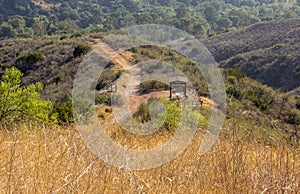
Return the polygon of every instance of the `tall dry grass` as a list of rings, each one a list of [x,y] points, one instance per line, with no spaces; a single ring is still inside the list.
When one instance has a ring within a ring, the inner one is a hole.
[[[296,193],[300,191],[300,148],[292,148],[287,145],[267,146],[253,142],[246,142],[233,134],[221,135],[214,147],[205,155],[201,156],[197,153],[201,140],[200,131],[195,137],[192,145],[187,148],[180,156],[171,162],[156,169],[141,171],[134,171],[127,169],[120,169],[104,163],[93,154],[83,143],[78,132],[72,129],[63,130],[53,129],[29,129],[25,128],[14,132],[0,132],[0,193],[277,193]],[[126,139],[133,146],[136,139]]]

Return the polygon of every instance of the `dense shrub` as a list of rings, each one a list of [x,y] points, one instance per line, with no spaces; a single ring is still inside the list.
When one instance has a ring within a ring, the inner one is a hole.
[[[181,117],[181,109],[179,105],[175,102],[169,102],[160,100],[164,105],[166,108],[166,113],[165,111],[166,117],[166,118],[163,124],[163,127],[168,130],[175,130],[179,125]],[[143,103],[139,106],[138,110],[133,116],[139,121],[143,123],[146,122],[148,122],[151,118],[149,111],[149,107],[151,103],[155,100],[159,100],[154,98],[149,98],[146,104],[144,103]]]
[[[288,109],[285,113],[285,119],[287,123],[291,124],[300,125],[300,111],[296,109]]]
[[[30,52],[28,54],[24,55],[23,55],[17,58],[16,63],[16,67],[23,72],[27,71],[28,70],[33,70],[37,68],[36,63],[43,60],[46,57],[40,52]]]
[[[72,102],[68,102],[64,103],[60,103],[55,105],[53,110],[54,114],[56,114],[57,119],[59,124],[69,124],[74,122],[72,110]]]
[[[227,95],[235,97],[237,99],[239,99],[241,97],[242,93],[241,92],[237,87],[233,86],[228,86],[226,90]]]
[[[35,63],[44,59],[46,57],[42,54],[44,53],[38,52],[29,52],[28,54],[18,57],[16,63],[19,64],[21,63],[26,64],[31,64]]]
[[[273,103],[273,99],[271,97],[264,93],[259,93],[261,94],[256,94],[256,95],[253,99],[254,104],[259,108],[262,110],[265,110],[269,108]]]
[[[148,122],[150,119],[151,118],[149,112],[149,103],[145,104],[146,103],[143,103],[139,105],[137,113],[136,111],[133,116],[143,123],[146,122]]]
[[[123,71],[124,70],[120,70],[115,73],[112,73],[112,69],[111,68],[107,68],[109,69],[106,69],[102,72],[101,77],[98,81],[96,86],[96,90],[100,90],[104,89],[108,87],[116,80],[122,75]]]
[[[1,79],[0,86],[0,123],[13,124],[19,122],[26,122],[49,121],[50,119],[49,115],[52,110],[52,103],[49,101],[41,101],[39,92],[42,90],[42,84],[38,83],[29,85],[25,87],[21,87],[21,81],[22,73],[14,67],[10,69],[7,69]],[[54,117],[51,118],[55,119]]]
[[[88,53],[91,49],[91,47],[86,45],[81,45],[77,46],[74,50],[73,53],[74,58],[80,57]]]
[[[96,87],[96,90],[100,90],[106,88],[108,84],[107,85],[107,81],[106,83],[105,81],[101,79],[102,80],[98,80]]]
[[[163,125],[166,129],[170,130],[174,130],[178,128],[181,120],[181,108],[175,101],[174,103],[170,103],[166,104],[166,119]]]
[[[229,76],[228,80],[230,84],[235,85],[237,84],[237,78],[234,76]]]
[[[140,91],[140,92],[144,93],[149,92],[155,90],[165,90],[168,86],[165,84],[156,80],[152,80],[144,82],[140,85],[139,89]]]
[[[298,99],[296,103],[296,107],[299,111],[300,109],[300,99]]]
[[[176,130],[178,128],[182,118],[181,119],[181,114],[182,108],[178,102],[172,102],[166,101],[162,99],[153,98],[149,98],[146,104],[142,103],[139,107],[137,112],[133,115],[138,121],[143,122],[141,123],[148,122],[151,118],[151,116],[149,112],[149,108],[150,104],[154,101],[159,101],[164,105],[165,109],[165,120],[162,126],[165,129],[172,131]],[[188,119],[191,119],[191,121],[199,120],[200,126],[206,122],[204,117],[199,113],[197,111],[193,111],[190,107],[185,107],[186,110],[189,114]]]
[[[229,69],[224,69],[223,72],[223,76],[224,74],[225,78],[232,76],[236,77],[237,81],[238,81],[243,78],[246,77],[245,73],[242,71],[238,69],[234,68],[227,68]]]
[[[106,105],[111,106],[111,94],[107,93],[100,93],[102,94],[97,93],[95,96],[95,104],[97,105],[102,104]]]

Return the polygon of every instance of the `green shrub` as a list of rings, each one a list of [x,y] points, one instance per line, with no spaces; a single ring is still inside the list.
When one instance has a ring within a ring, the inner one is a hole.
[[[149,92],[155,90],[165,90],[167,86],[167,85],[159,81],[155,80],[149,80],[151,81],[147,81],[141,84],[140,87],[140,92],[145,93],[145,92]]]
[[[262,110],[267,110],[273,103],[273,98],[272,98],[266,94],[261,93],[257,95],[256,93],[256,95],[253,99],[254,104],[259,108]]]
[[[98,94],[98,92],[95,96],[95,104],[97,105],[102,104],[106,105],[111,106],[111,95],[108,93],[104,93]]]
[[[255,92],[254,91],[250,89],[251,90],[246,90],[245,93],[245,98],[250,99],[254,99],[255,97]]]
[[[237,87],[233,86],[228,86],[226,90],[227,95],[235,97],[237,99],[239,99],[241,97],[242,93],[241,92]]]
[[[73,54],[74,58],[80,57],[88,53],[91,49],[91,47],[87,45],[80,45],[78,46],[74,49]]]
[[[65,124],[69,124],[74,122],[74,120],[72,110],[72,102],[66,102],[68,103],[63,103],[57,104],[55,105],[53,111],[57,118],[58,122],[60,125]]]
[[[33,64],[44,59],[46,57],[40,52],[29,52],[28,54],[20,56],[19,58],[18,56],[16,63],[18,64],[22,63],[25,64],[23,63],[28,64]]]
[[[228,80],[230,84],[235,85],[237,84],[237,78],[234,76],[229,76]]]
[[[114,80],[118,79],[119,78],[120,78],[124,71],[123,70],[119,70],[115,75],[115,79]]]
[[[96,91],[97,89],[98,91],[105,88],[105,86],[106,88],[108,84],[106,84],[108,83],[103,80],[98,80],[96,87]]]
[[[299,111],[300,109],[300,99],[298,99],[296,103],[296,107]]]
[[[245,73],[242,71],[238,69],[234,68],[227,68],[229,69],[224,69],[223,72],[224,76],[230,78],[228,77],[232,76],[236,77],[237,80],[239,80],[245,77],[246,77]]]
[[[175,102],[173,103],[167,103],[166,106],[166,119],[163,125],[167,130],[171,130],[172,131],[178,128],[181,120],[181,107]]]
[[[123,95],[117,94],[112,94],[111,97],[111,104],[115,106],[120,106],[124,105],[124,100],[122,96]]]
[[[300,111],[296,109],[288,109],[285,113],[285,121],[290,124],[300,125]]]
[[[145,104],[146,103],[143,103],[139,105],[138,110],[137,112],[133,114],[133,117],[137,119],[137,120],[143,122],[141,123],[148,122],[150,120],[149,107],[149,103]]]
[[[41,101],[39,92],[42,90],[42,84],[40,83],[32,84],[25,87],[21,87],[21,81],[22,73],[14,67],[13,68],[7,69],[1,79],[0,86],[0,122],[5,123],[9,125],[19,122],[25,122],[50,121],[50,113],[52,110],[52,103],[49,101]],[[55,119],[53,115],[52,119]]]
[[[122,70],[117,71],[116,73],[112,73],[112,69],[110,68],[105,69],[102,73],[101,76],[101,77],[98,81],[96,86],[96,90],[101,90],[109,86],[122,75],[124,71]]]
[[[137,112],[133,114],[133,118],[134,117],[138,120],[142,122],[148,122],[150,119],[149,107],[152,102],[155,101],[156,101],[160,100],[154,97],[150,97],[147,101],[147,104],[143,103],[139,105],[138,110]]]
[[[166,117],[163,127],[168,130],[175,130],[179,125],[181,117],[181,109],[179,105],[178,106],[176,102],[169,102],[160,100],[164,105],[166,108]],[[159,100],[154,98],[149,98],[146,104],[144,103],[143,103],[138,107],[138,111],[133,115],[137,120],[143,123],[148,122],[151,118],[149,111],[149,107],[153,100]]]
[[[28,54],[24,55],[21,56],[17,58],[16,63],[18,69],[24,72],[25,71],[29,70],[33,70],[37,67],[36,66],[32,64],[35,64],[40,61],[41,61],[46,57],[40,52],[29,52]]]
[[[238,64],[243,61],[245,60],[243,56],[239,54],[240,55],[237,55],[231,59],[231,61],[227,64],[231,65],[235,65]]]

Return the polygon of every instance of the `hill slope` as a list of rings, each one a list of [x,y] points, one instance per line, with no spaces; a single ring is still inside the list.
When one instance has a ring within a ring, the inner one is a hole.
[[[227,68],[234,67],[243,70],[248,76],[272,87],[281,89],[285,91],[297,90],[300,86],[300,58],[299,54],[300,44],[300,20],[282,20],[280,21],[259,23],[238,31],[231,32],[223,34],[210,38],[204,42],[220,64],[221,67]]]
[[[205,0],[201,1],[191,0],[187,1],[177,0],[168,1],[158,0],[91,0],[82,1],[60,0],[0,0],[0,37],[33,37],[48,34],[68,33],[80,30],[86,30],[90,32],[108,31],[108,32],[128,26],[153,23],[158,24],[171,25],[188,32],[198,37],[212,33],[223,31],[229,28],[238,28],[247,26],[262,21],[277,20],[285,18],[299,18],[300,14],[299,10],[300,2],[292,1],[288,2],[284,0],[272,1],[264,1],[252,0],[251,2],[243,0],[209,1]]]

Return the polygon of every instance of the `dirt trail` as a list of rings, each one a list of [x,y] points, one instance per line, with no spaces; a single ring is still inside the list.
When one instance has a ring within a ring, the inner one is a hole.
[[[118,79],[117,84],[118,92],[122,93],[128,100],[129,98],[129,108],[131,112],[135,112],[140,104],[145,101],[145,97],[142,95],[143,96],[138,95],[138,86],[141,82],[140,69],[132,63],[133,59],[132,57],[132,53],[128,51],[125,51],[121,53],[119,53],[115,51],[108,45],[100,40],[99,41],[97,45],[97,46],[106,53],[112,58],[113,58],[112,62],[120,66],[124,71],[123,75]]]
[[[102,41],[100,39],[97,45],[100,48],[112,58],[113,56],[113,62],[122,66],[124,70],[128,70],[132,68],[133,64],[132,65],[129,61],[131,57],[131,53],[127,51],[122,53],[119,53],[114,50],[108,45]]]
[[[140,104],[146,103],[148,98],[152,96],[152,97],[163,98],[169,98],[169,91],[157,91],[146,94],[141,95],[138,91],[138,87],[141,82],[140,70],[137,66],[133,64],[133,60],[132,53],[128,51],[126,51],[119,53],[114,50],[108,45],[101,40],[97,40],[97,46],[106,53],[114,60],[111,61],[121,67],[124,71],[123,75],[118,79],[117,84],[118,92],[125,96],[125,100],[127,100],[129,109],[132,113],[137,111]],[[200,97],[203,102],[203,108],[210,109],[212,102],[210,98]],[[190,100],[194,101],[199,100],[199,97],[189,94]]]

